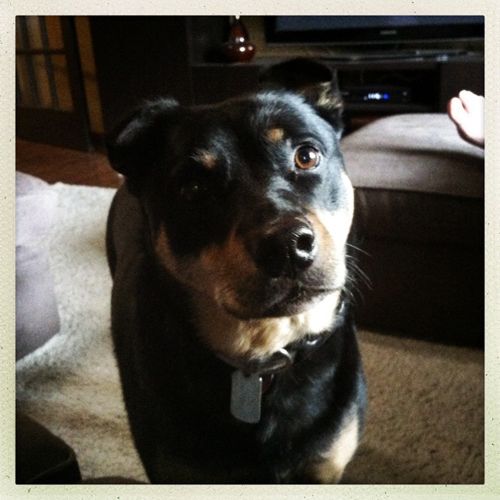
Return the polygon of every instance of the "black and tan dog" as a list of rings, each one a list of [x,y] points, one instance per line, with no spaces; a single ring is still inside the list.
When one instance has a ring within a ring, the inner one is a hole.
[[[317,62],[295,61],[270,69],[264,79],[266,90],[216,105],[186,108],[169,99],[146,104],[118,128],[109,141],[109,157],[114,168],[126,176],[126,182],[114,199],[108,223],[108,256],[114,280],[112,299],[112,330],[127,409],[134,439],[150,480],[156,483],[216,483],[337,482],[356,449],[362,426],[365,402],[364,381],[356,339],[345,291],[348,278],[346,246],[353,213],[353,189],[344,169],[339,146],[340,106],[331,84],[331,73]]]

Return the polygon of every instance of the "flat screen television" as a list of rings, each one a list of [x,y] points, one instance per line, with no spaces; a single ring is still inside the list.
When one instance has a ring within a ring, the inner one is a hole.
[[[266,39],[268,43],[296,43],[353,44],[371,43],[382,44],[393,44],[417,41],[472,40],[484,39],[484,16],[268,16],[266,20]]]

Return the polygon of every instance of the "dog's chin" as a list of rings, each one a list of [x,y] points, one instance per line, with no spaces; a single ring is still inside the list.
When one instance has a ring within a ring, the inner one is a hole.
[[[307,288],[296,286],[291,289],[280,297],[273,297],[274,300],[264,301],[259,297],[255,297],[255,301],[248,302],[238,301],[234,301],[230,304],[226,303],[221,303],[227,313],[239,319],[244,320],[271,318],[293,316],[307,311],[312,305],[328,295],[338,290],[338,288]]]

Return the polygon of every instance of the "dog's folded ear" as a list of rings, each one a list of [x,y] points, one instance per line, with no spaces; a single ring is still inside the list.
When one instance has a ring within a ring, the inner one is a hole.
[[[154,165],[166,147],[167,129],[174,123],[180,107],[174,99],[160,99],[145,104],[138,108],[128,117],[121,122],[106,139],[106,146],[110,163],[114,169],[130,178],[137,178]]]
[[[315,107],[319,114],[333,126],[340,138],[343,130],[342,114],[343,110],[343,103],[338,84],[336,71],[315,60],[304,58],[296,58],[271,66],[264,70],[260,76],[260,88],[265,89],[285,89],[301,93],[309,103]]]

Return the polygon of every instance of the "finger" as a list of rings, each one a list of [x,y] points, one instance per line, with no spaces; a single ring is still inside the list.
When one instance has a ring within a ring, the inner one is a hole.
[[[449,115],[452,120],[457,124],[462,125],[467,118],[467,113],[460,98],[454,97],[449,102]]]
[[[459,97],[466,111],[470,113],[473,112],[478,112],[482,108],[483,104],[483,98],[477,95],[470,91],[463,90],[459,93]]]

